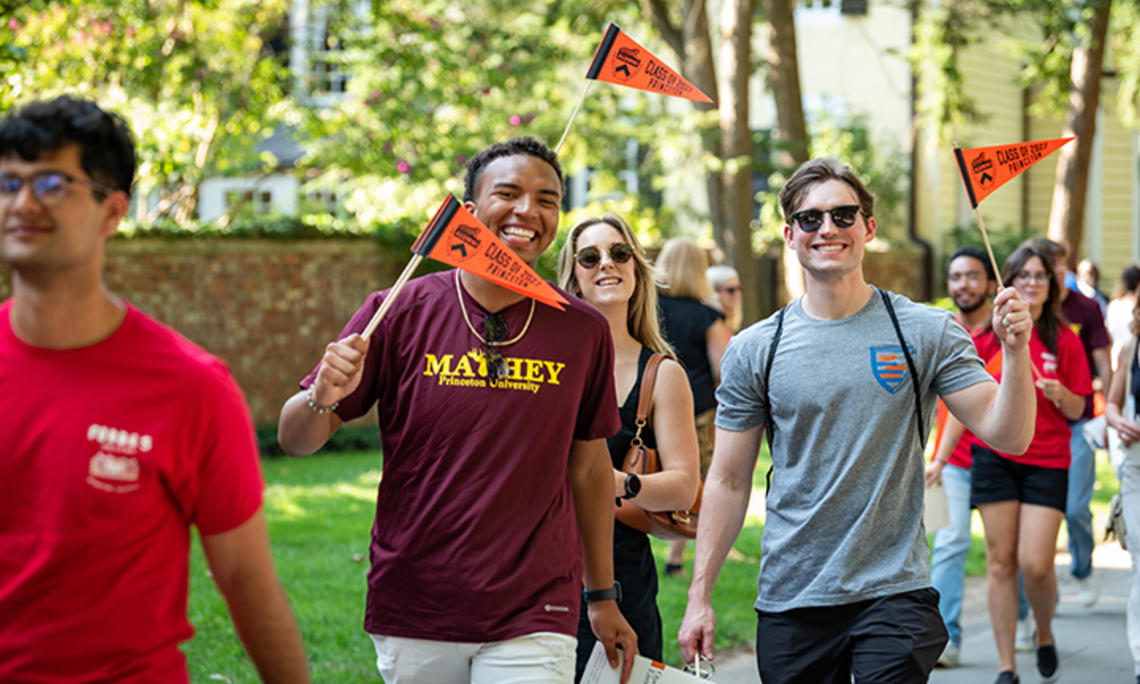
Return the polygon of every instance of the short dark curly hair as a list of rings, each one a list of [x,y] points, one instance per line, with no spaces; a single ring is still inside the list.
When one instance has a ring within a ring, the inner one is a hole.
[[[129,125],[121,115],[103,110],[91,101],[64,95],[51,100],[31,102],[8,114],[0,123],[0,158],[14,154],[27,161],[34,161],[47,151],[55,151],[68,144],[77,144],[80,149],[80,160],[83,170],[97,182],[130,195],[136,169],[135,146]]]
[[[556,155],[547,145],[532,137],[526,136],[511,139],[504,143],[496,143],[486,148],[467,162],[465,179],[464,202],[473,200],[478,181],[485,167],[494,160],[503,157],[518,155],[529,155],[540,159],[548,163],[554,170],[559,180],[560,190],[564,195],[565,188],[563,172]]]

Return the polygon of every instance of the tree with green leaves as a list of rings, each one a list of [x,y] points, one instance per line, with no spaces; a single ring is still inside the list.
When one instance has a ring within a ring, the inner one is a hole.
[[[1064,118],[1064,136],[1077,135],[1079,140],[1060,151],[1049,222],[1048,236],[1075,245],[1081,244],[1089,164],[1096,131],[1096,115],[1100,102],[1101,80],[1110,75],[1118,80],[1116,111],[1126,125],[1136,125],[1140,71],[1140,7],[1134,2],[1099,0],[948,0],[938,3],[912,0],[912,5],[921,10],[915,53],[924,57],[927,78],[923,80],[921,115],[947,139],[961,124],[979,118],[974,102],[967,95],[957,61],[963,49],[991,33],[1001,20],[1030,20],[1041,30],[1035,39],[1014,42],[1013,50],[1023,63],[1019,84],[1034,93],[1036,111]],[[1111,71],[1104,69],[1104,54],[1109,46],[1114,57]]]
[[[289,0],[213,0],[206,2],[147,0],[67,0],[60,2],[26,2],[7,9],[0,34],[0,109],[66,92],[92,98],[127,117],[137,137],[139,168],[136,189],[138,218],[146,222],[165,217],[182,223],[194,216],[199,182],[212,175],[261,174],[272,170],[276,161],[261,156],[256,146],[287,118],[292,106],[286,90],[283,32],[287,23]],[[142,200],[153,193],[159,199],[153,206]]]

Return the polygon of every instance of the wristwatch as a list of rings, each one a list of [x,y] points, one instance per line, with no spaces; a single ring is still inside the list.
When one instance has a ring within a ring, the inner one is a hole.
[[[613,586],[605,589],[587,590],[583,589],[583,600],[587,603],[610,600],[614,600],[620,603],[622,599],[622,595],[620,582],[615,580]]]
[[[641,487],[641,479],[634,473],[627,473],[624,485],[624,494],[620,497],[623,499],[631,499],[639,494]]]

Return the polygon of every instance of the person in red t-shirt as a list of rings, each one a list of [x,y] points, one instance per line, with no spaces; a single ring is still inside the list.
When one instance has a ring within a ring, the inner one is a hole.
[[[136,161],[128,123],[88,101],[64,96],[13,110],[0,125],[0,259],[12,268],[12,298],[0,306],[0,585],[0,682],[188,682],[187,664],[178,644],[194,635],[187,618],[190,524],[196,525],[214,581],[227,602],[234,625],[264,681],[305,683],[310,678],[299,630],[273,566],[262,508],[262,482],[251,420],[240,391],[222,363],[108,291],[103,280],[104,245],[128,210]]]
[[[589,622],[614,666],[621,646],[626,680],[638,638],[619,612],[613,570],[613,473],[606,442],[620,427],[613,377],[613,346],[605,317],[571,294],[565,311],[558,311],[466,271],[454,270],[411,279],[368,339],[360,335],[388,292],[372,293],[282,409],[278,437],[287,454],[306,455],[317,451],[343,422],[361,416],[377,403],[384,459],[372,536],[364,628],[375,644],[378,669],[388,682],[500,682],[526,674],[528,681],[563,682],[573,677],[580,600],[586,600]],[[563,189],[561,168],[552,150],[533,138],[518,138],[486,148],[468,163],[464,205],[531,268],[555,238]]]
[[[961,636],[960,614],[964,589],[965,567],[971,543],[970,473],[972,445],[977,438],[970,432],[940,404],[940,437],[934,457],[925,472],[927,488],[939,480],[944,485],[949,508],[949,525],[935,531],[931,559],[931,582],[939,594],[939,609],[947,628],[949,640],[937,663],[944,667],[956,667],[960,660]],[[978,247],[964,246],[954,251],[947,263],[947,281],[949,293],[958,308],[955,318],[969,333],[982,362],[987,362],[1001,351],[1001,344],[991,327],[992,301],[997,289],[997,281],[994,269],[985,252]]]
[[[1091,379],[1079,339],[1064,324],[1058,312],[1059,289],[1049,256],[1029,244],[1019,247],[1004,264],[1002,275],[1029,304],[1035,323],[1030,342],[1030,354],[1036,370],[1037,412],[1034,438],[1023,455],[997,453],[983,444],[972,445],[971,504],[979,510],[985,530],[987,567],[987,602],[999,660],[999,676],[1015,682],[1015,638],[1018,607],[1018,573],[1020,569],[1036,625],[1037,669],[1041,681],[1054,682],[1060,670],[1051,630],[1057,587],[1053,563],[1056,540],[1065,511],[1068,480],[1070,430],[1068,423],[1083,414],[1087,397],[1092,393]]]

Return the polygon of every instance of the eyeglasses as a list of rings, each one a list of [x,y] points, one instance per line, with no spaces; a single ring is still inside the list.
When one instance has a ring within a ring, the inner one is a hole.
[[[1020,271],[1015,275],[1014,280],[1024,282],[1032,281],[1038,283],[1046,283],[1052,279],[1052,274],[1047,272],[1030,273],[1025,271]]]
[[[735,295],[742,292],[742,286],[737,285],[735,286],[723,286],[716,291],[721,292],[731,295]]]
[[[597,267],[601,261],[601,252],[597,247],[589,246],[578,251],[575,256],[577,263],[585,269],[591,270]],[[634,251],[632,245],[622,242],[612,244],[608,249],[609,256],[613,262],[620,264],[626,263],[633,257]]]
[[[981,282],[985,274],[980,271],[969,271],[967,272],[957,272],[953,273],[948,276],[948,282],[955,283],[965,280],[975,283]]]
[[[853,226],[861,209],[858,205],[844,205],[835,207],[829,210],[811,209],[802,210],[791,215],[791,220],[797,223],[804,232],[812,233],[818,231],[822,227],[824,214],[830,214],[833,224],[840,228],[849,228]]]
[[[507,376],[507,368],[505,358],[498,348],[492,344],[503,341],[509,332],[509,326],[499,313],[491,313],[486,316],[483,323],[484,331],[484,357],[486,362],[488,377],[492,380],[498,380]]]
[[[0,204],[7,204],[13,201],[25,185],[29,184],[34,197],[43,207],[52,208],[59,205],[67,195],[70,185],[78,183],[87,185],[95,192],[106,196],[114,193],[115,189],[92,180],[76,178],[60,171],[43,171],[30,176],[24,176],[12,174],[0,174]]]

